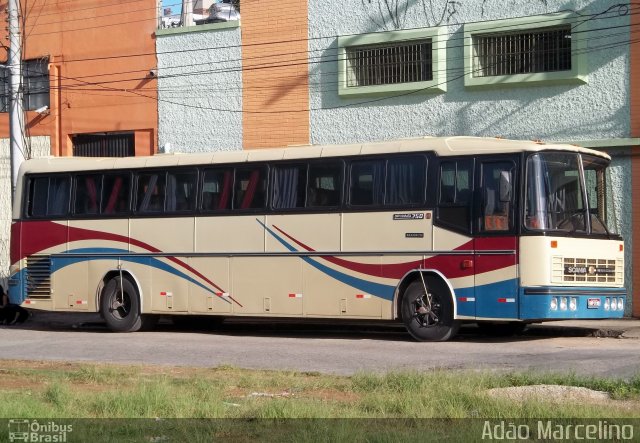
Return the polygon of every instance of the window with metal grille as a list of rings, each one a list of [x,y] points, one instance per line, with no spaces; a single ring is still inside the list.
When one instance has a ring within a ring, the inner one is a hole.
[[[535,29],[519,32],[511,32],[477,35],[473,35],[473,77],[482,77],[549,72],[566,71],[572,70],[571,39],[571,29],[569,25],[553,28]]]
[[[370,45],[346,48],[347,66],[347,87],[381,85],[429,81],[433,80],[432,64],[432,46],[431,39],[426,40]]]
[[[50,102],[49,91],[50,93],[48,63],[48,59],[44,59],[28,60],[23,62],[22,68],[23,104],[24,110],[35,110],[44,106],[49,106]],[[0,71],[0,112],[8,112],[10,101],[10,85],[9,81],[10,75],[7,65],[3,65],[3,67]]]
[[[126,157],[135,155],[135,133],[104,133],[102,134],[77,134],[72,136],[73,150],[73,155],[80,157]]]

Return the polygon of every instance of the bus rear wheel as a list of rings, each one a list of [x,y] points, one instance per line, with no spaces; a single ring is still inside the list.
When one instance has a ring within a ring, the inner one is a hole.
[[[137,290],[134,285],[128,278],[115,277],[110,279],[104,288],[100,302],[100,312],[109,329],[116,332],[134,332],[140,330],[143,326],[143,321],[140,311],[140,304]]]
[[[406,289],[402,300],[401,311],[403,322],[410,335],[418,341],[445,341],[451,339],[458,331],[461,324],[453,319],[453,303],[444,283],[426,279],[424,286],[422,280],[418,279],[410,284]]]

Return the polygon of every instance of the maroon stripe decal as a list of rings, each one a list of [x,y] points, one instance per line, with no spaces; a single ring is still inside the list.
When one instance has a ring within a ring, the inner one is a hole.
[[[457,255],[440,255],[421,260],[392,264],[372,264],[360,263],[331,256],[320,256],[320,258],[338,266],[363,274],[377,277],[398,279],[402,277],[409,271],[418,267],[436,269],[449,278],[456,278],[475,275],[473,268],[467,269],[461,269],[461,262],[465,259],[471,259],[473,254],[463,256]],[[487,272],[504,268],[515,264],[513,255],[497,255],[488,263],[484,263],[481,272],[476,268],[476,273]],[[483,250],[513,249],[516,241],[514,237],[492,239],[482,239],[481,245]],[[273,228],[307,251],[316,253],[314,249],[293,237],[274,224]],[[463,251],[473,249],[474,241],[470,240],[454,249]]]
[[[133,245],[152,253],[161,253],[162,251],[148,244],[129,237],[111,233],[80,228],[68,227],[49,221],[31,221],[29,222],[22,222],[23,226],[22,247],[20,258],[26,257],[40,251],[61,245],[67,242],[71,242],[87,240],[104,240],[118,242]],[[166,257],[171,261],[196,275],[215,288],[224,292],[222,288],[217,285],[198,271],[193,268],[186,263],[174,257]]]

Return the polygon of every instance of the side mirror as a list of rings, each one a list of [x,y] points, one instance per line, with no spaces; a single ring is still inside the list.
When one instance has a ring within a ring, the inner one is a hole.
[[[511,171],[501,171],[500,173],[499,186],[500,202],[509,202],[512,200],[512,196]]]

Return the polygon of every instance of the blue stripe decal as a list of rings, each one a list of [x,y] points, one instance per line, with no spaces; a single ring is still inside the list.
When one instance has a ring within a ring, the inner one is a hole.
[[[300,257],[307,263],[320,271],[341,282],[372,295],[380,297],[387,300],[392,300],[395,291],[395,287],[376,283],[350,276],[335,270],[314,260],[310,257]],[[286,248],[292,252],[300,252],[279,236],[258,219],[255,219],[259,224]]]
[[[156,258],[150,257],[138,257],[130,253],[126,250],[111,248],[83,248],[68,251],[67,253],[80,254],[122,254],[117,257],[123,261],[130,262],[153,267],[184,279],[217,296],[216,292],[191,277]],[[109,259],[114,259],[115,257],[108,257],[92,256],[90,257],[70,257],[66,258],[56,257],[52,259],[52,274],[57,271],[67,266],[86,261]],[[230,304],[232,302],[219,296],[217,297]]]

